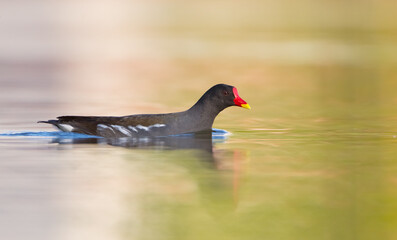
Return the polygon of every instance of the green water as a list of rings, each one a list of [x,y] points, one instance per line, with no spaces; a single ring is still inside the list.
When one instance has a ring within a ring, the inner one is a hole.
[[[367,75],[356,69],[343,71],[340,75],[358,73],[356,78],[348,80],[333,79],[334,71],[328,77],[326,68],[322,74],[327,80],[316,76],[300,81],[293,79],[264,81],[259,84],[239,84],[240,95],[252,105],[251,111],[235,107],[226,110],[216,119],[215,127],[225,129],[233,133],[224,141],[214,141],[213,152],[198,149],[127,148],[98,144],[63,144],[51,143],[52,139],[28,137],[2,137],[0,141],[1,155],[1,202],[3,231],[11,236],[40,235],[76,239],[80,236],[108,239],[393,239],[396,233],[397,190],[396,185],[397,127],[392,94],[388,95],[394,84],[382,78],[363,80]],[[30,110],[16,103],[3,109],[8,116],[2,125],[3,130],[51,130],[45,126],[35,124],[30,112],[43,111],[43,104],[33,104]],[[316,75],[321,69],[285,68],[288,76]],[[44,115],[55,114],[62,111],[44,106]],[[183,103],[185,98],[181,96],[173,97]],[[196,89],[193,95],[200,95],[202,89]]]
[[[226,1],[129,3],[103,0],[98,3],[62,2],[52,5],[27,1],[20,5],[12,3],[3,3],[0,64],[0,133],[16,131],[54,131],[50,127],[36,122],[62,115],[119,115],[181,111],[187,109],[211,86],[220,82],[236,86],[241,97],[251,105],[252,110],[233,107],[222,112],[215,121],[214,127],[232,132],[226,140],[198,141],[183,149],[161,145],[132,148],[93,143],[63,144],[49,137],[0,137],[0,239],[63,240],[91,239],[102,240],[212,240],[302,239],[306,240],[397,239],[397,29],[394,3],[365,1],[335,2],[250,1],[250,4]],[[20,10],[30,14],[23,15],[13,14]]]

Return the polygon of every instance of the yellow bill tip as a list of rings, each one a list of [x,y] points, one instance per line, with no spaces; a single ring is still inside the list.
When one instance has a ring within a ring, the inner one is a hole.
[[[250,110],[251,108],[249,104],[241,104],[241,107],[245,108]]]

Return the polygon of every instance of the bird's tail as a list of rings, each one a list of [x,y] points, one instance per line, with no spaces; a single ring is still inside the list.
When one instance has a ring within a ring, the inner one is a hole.
[[[36,123],[45,123],[55,125],[56,125],[60,122],[57,120],[50,120],[46,121],[39,121]]]

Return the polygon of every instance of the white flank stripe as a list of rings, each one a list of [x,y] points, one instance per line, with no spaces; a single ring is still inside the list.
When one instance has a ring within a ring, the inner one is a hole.
[[[164,127],[167,125],[163,124],[155,124],[150,126],[149,127],[149,128],[156,127]]]
[[[103,124],[99,124],[98,123],[97,128],[101,128],[106,129],[111,127],[108,126]]]
[[[98,124],[97,126],[97,130],[98,128],[102,128],[102,130],[106,129],[110,129],[113,133],[115,133],[113,129],[113,128],[110,127],[104,124]]]
[[[124,127],[119,125],[111,125],[111,127],[128,136],[132,136],[130,131]]]
[[[72,132],[73,128],[74,130],[73,126],[72,126],[68,124],[60,124],[58,125],[61,130],[65,132]]]
[[[127,127],[133,131],[138,132],[138,131],[135,127],[129,126]]]
[[[140,125],[135,126],[139,129],[146,130],[144,131],[149,131],[149,127],[147,127]]]
[[[115,132],[115,130],[123,134],[128,136],[132,136],[132,132],[130,131],[138,132],[138,130],[150,131],[153,128],[157,128],[164,127],[167,125],[165,124],[156,124],[152,125],[145,127],[147,126],[138,125],[134,127],[135,126],[130,126],[126,127],[118,125],[110,125],[110,126],[103,124],[98,124],[97,126],[98,130],[100,127],[102,131],[103,130],[108,129],[113,131],[114,134]],[[59,124],[62,125],[66,125],[64,126],[59,126],[61,127],[63,131],[71,131],[73,128],[72,126],[63,124]]]
[[[146,131],[150,131],[150,129],[155,127],[157,128],[164,127],[167,125],[163,124],[153,124],[155,125],[151,125],[146,127],[147,126],[138,125],[134,127],[135,126],[128,126],[128,130],[129,129],[133,131],[138,132],[138,128],[139,129]],[[115,125],[112,125],[112,127],[115,127]]]

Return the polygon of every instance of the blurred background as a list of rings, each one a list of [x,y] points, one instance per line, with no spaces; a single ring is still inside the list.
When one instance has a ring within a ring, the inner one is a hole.
[[[0,133],[18,131],[51,131],[51,127],[35,123],[62,115],[121,115],[179,111],[187,109],[211,86],[220,82],[237,86],[241,97],[251,105],[252,111],[234,108],[225,110],[216,120],[214,127],[229,130],[232,134],[227,141],[214,144],[214,153],[204,157],[195,151],[136,150],[100,145],[58,145],[41,138],[35,139],[1,137],[0,142],[0,232],[7,239],[247,239],[397,239],[397,210],[396,172],[397,100],[397,2],[385,0],[314,1],[267,0],[233,1],[220,0],[186,1],[173,0],[165,1],[88,0],[84,1],[22,0],[4,1],[0,2]]]
[[[31,104],[36,101],[62,104],[67,105],[72,102],[80,102],[79,108],[62,110],[72,114],[109,114],[109,109],[117,115],[137,111],[153,111],[146,106],[142,106],[143,101],[183,109],[192,104],[199,95],[213,84],[222,82],[238,86],[244,96],[244,91],[260,90],[252,97],[264,95],[256,104],[267,105],[268,112],[280,111],[274,95],[281,94],[283,99],[288,98],[291,104],[305,92],[315,91],[316,95],[310,94],[321,108],[331,93],[331,101],[347,103],[358,108],[362,105],[378,106],[379,101],[395,104],[393,89],[396,76],[395,67],[397,63],[396,33],[397,23],[394,19],[396,7],[393,1],[271,1],[144,1],[69,1],[61,3],[56,1],[2,1],[0,7],[0,64],[2,91],[1,98],[23,98]],[[339,111],[347,110],[346,114],[351,112],[349,108],[334,107]],[[181,94],[188,97],[184,103],[179,98]],[[44,96],[37,88],[48,90]],[[294,111],[304,110],[300,107]],[[29,93],[29,101],[25,96]]]

